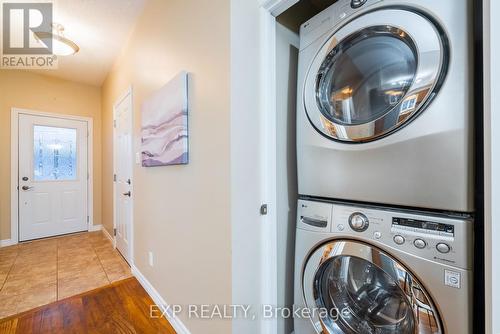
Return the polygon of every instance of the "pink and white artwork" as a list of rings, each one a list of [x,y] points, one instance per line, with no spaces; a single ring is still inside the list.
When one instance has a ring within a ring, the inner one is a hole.
[[[169,82],[145,101],[142,106],[142,126],[141,135],[142,167],[150,167],[183,164],[188,164],[188,76],[187,72],[181,72]]]

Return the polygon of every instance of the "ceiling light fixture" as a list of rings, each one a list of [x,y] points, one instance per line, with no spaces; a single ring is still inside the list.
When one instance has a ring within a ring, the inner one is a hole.
[[[50,39],[52,42],[52,50],[53,54],[61,56],[66,56],[76,54],[80,49],[77,44],[72,41],[64,36],[64,26],[57,23],[52,23],[52,32],[39,32],[35,33],[36,38],[47,47],[50,43]]]

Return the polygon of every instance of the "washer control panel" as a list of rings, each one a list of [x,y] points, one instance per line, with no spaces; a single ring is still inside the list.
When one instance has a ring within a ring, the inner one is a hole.
[[[455,230],[455,225],[443,223],[427,220],[406,218],[402,217],[393,217],[391,231],[394,235],[393,240],[397,245],[404,245],[407,237],[413,238],[413,245],[419,249],[426,249],[430,243],[435,246],[436,251],[442,254],[449,254],[452,250],[450,244],[454,242]]]
[[[328,237],[347,237],[360,240],[384,247],[388,247],[401,252],[429,260],[464,269],[472,269],[473,227],[473,222],[471,218],[451,217],[443,215],[431,215],[418,212],[383,209],[376,207],[357,207],[334,203],[299,200],[298,228],[320,233],[324,233]]]
[[[438,235],[450,237],[454,236],[454,224],[447,224],[426,220],[414,219],[398,217],[393,217],[392,221],[392,225],[393,229],[397,229],[408,230],[431,235]]]

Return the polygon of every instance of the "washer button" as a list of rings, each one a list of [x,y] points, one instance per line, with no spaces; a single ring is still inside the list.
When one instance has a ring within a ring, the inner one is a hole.
[[[438,243],[436,246],[436,248],[439,252],[444,254],[449,253],[451,249],[449,245],[445,243]]]
[[[396,244],[401,245],[405,243],[405,239],[404,237],[400,235],[395,235],[393,239]]]
[[[420,248],[418,249],[422,249],[425,248],[427,244],[426,243],[423,239],[415,239],[414,242],[415,247]]]
[[[380,239],[382,236],[381,232],[377,231],[373,233],[373,235],[375,239]]]
[[[344,226],[343,224],[339,224],[337,227],[339,231],[343,231],[345,227]]]

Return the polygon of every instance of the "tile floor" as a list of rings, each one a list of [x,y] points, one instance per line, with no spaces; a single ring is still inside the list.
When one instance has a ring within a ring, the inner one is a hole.
[[[120,255],[112,246],[111,242],[100,232],[83,233],[35,241],[8,247],[0,248],[0,319],[16,314],[59,300],[85,292],[126,278],[131,277],[130,267]]]

